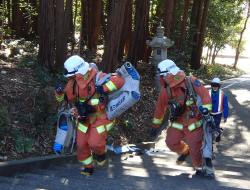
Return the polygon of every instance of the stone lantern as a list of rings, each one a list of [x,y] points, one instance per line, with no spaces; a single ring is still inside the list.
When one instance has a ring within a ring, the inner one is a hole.
[[[152,48],[151,58],[151,62],[155,67],[157,70],[157,64],[163,60],[167,59],[167,48],[171,47],[171,46],[175,43],[165,36],[164,35],[164,30],[165,28],[161,25],[161,21],[158,27],[157,26],[156,36],[154,36],[152,40],[147,40],[146,43],[148,46]],[[156,76],[156,86],[159,87],[159,76]]]

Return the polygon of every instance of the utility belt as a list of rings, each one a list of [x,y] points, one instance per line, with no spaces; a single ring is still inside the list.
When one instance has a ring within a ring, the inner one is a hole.
[[[190,132],[193,131],[198,128],[202,126],[202,120],[198,120],[200,121],[197,121],[189,125],[188,124],[188,129]],[[183,124],[175,122],[172,122],[170,127],[171,127],[175,128],[179,130],[183,130],[184,126]]]
[[[94,128],[96,128],[98,133],[100,134],[106,131],[108,132],[109,131],[112,129],[114,123],[112,121],[111,123],[104,125],[97,126]],[[84,125],[83,123],[79,122],[78,125],[78,130],[79,130],[84,133],[86,133],[88,130],[89,126]]]

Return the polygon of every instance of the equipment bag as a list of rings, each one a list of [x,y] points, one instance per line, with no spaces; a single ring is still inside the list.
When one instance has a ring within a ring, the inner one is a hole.
[[[140,78],[139,74],[132,64],[128,62],[125,62],[120,68],[116,70],[116,73],[124,78],[125,82],[123,86],[121,88],[114,92],[108,95],[108,102],[106,106],[106,111],[108,119],[111,120],[119,116],[131,107],[137,102],[139,101],[140,97],[140,89],[139,91]],[[102,79],[98,80],[99,77],[95,77],[97,78],[96,85],[103,85],[111,76],[110,74],[105,76]]]
[[[64,109],[66,110],[59,111],[58,115],[57,126],[57,132],[55,140],[55,143],[61,144],[62,146],[62,148],[61,153],[68,154],[72,154],[73,152],[74,147],[76,139],[76,127],[75,122],[72,117],[70,111],[70,109]],[[62,127],[63,126],[65,127]]]

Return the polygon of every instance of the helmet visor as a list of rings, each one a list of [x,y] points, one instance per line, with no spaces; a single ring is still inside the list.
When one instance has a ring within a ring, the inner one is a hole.
[[[220,87],[220,84],[216,83],[211,83],[211,87]]]

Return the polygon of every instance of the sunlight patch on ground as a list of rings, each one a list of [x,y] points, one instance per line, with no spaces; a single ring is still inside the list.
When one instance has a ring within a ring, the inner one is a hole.
[[[239,89],[241,90],[231,90],[232,94],[236,96],[235,97],[239,104],[243,105],[244,104],[245,104],[245,102],[250,100],[249,95],[249,90]],[[250,107],[250,105],[244,105],[245,106]]]
[[[239,179],[229,178],[220,176],[219,175],[217,179],[216,177],[216,181],[217,181],[223,185],[223,186],[236,188],[247,189],[249,190],[250,182],[247,180],[243,180]]]
[[[123,170],[124,170],[123,173],[125,175],[140,177],[149,177],[149,175],[146,169],[141,167],[142,168],[136,167],[136,170],[134,166],[122,166]]]
[[[249,163],[250,165],[250,160],[242,158],[239,158],[233,157],[233,160],[240,162]]]

